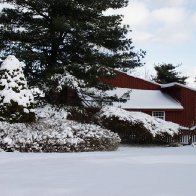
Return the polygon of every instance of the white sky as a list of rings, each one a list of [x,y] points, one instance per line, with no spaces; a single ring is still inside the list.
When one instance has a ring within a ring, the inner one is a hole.
[[[132,31],[130,35],[133,41],[133,45],[138,49],[146,50],[147,54],[145,60],[146,66],[141,69],[137,74],[140,75],[144,75],[144,71],[148,76],[154,74],[154,64],[163,63],[171,63],[175,65],[182,64],[178,70],[184,75],[190,76],[189,82],[191,86],[196,87],[196,83],[193,83],[193,79],[196,75],[196,14],[196,0],[130,0],[129,6],[123,9],[112,11],[111,9],[108,13],[120,14],[124,15],[124,19],[123,23],[129,24]]]

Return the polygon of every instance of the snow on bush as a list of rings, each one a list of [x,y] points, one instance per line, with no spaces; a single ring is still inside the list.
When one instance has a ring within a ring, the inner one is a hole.
[[[86,124],[80,124],[73,121],[68,121],[48,120],[48,121],[36,123],[37,124],[23,124],[25,123],[17,124],[11,124],[4,122],[0,122],[0,149],[7,151],[33,152],[65,152],[92,151],[115,150],[120,142],[120,139],[118,135],[100,127],[101,126]]]
[[[97,118],[101,124],[107,128],[120,134],[122,134],[120,132],[128,131],[133,133],[137,135],[138,137],[144,134],[146,134],[153,137],[164,135],[168,135],[173,136],[179,132],[180,126],[177,124],[170,122],[157,118],[155,118],[147,114],[140,112],[131,112],[124,110],[120,108],[109,106],[104,106],[97,115]]]
[[[110,131],[99,126],[90,124],[83,124],[73,121],[67,120],[68,110],[67,108],[61,108],[50,105],[45,105],[45,106],[36,108],[35,111],[37,119],[37,122],[28,124],[20,123],[11,124],[7,122],[0,122],[0,149],[7,151],[34,152],[70,152],[93,151],[108,151],[117,149],[120,142],[120,138],[117,134]]]
[[[46,105],[45,105],[41,107],[37,107],[35,110],[36,116],[38,120],[49,119],[58,120],[62,120],[67,118],[68,113],[68,109],[65,107],[66,108],[60,107],[55,106],[48,104]]]
[[[65,86],[68,87],[70,87],[72,89],[80,89],[80,87],[85,85],[85,82],[84,81],[77,78],[69,73],[69,72],[66,71],[62,74],[57,74],[53,77],[51,79],[55,81],[57,81],[58,84],[56,90],[60,92]]]
[[[35,105],[36,103],[37,105],[41,103],[43,102],[41,101],[43,101],[45,97],[45,93],[38,87],[33,87],[30,89],[34,98]]]
[[[34,99],[31,91],[28,89],[26,80],[22,69],[21,64],[15,56],[11,55],[10,54],[3,62],[0,67],[0,120],[4,121],[15,122],[29,122],[34,121],[35,117],[33,107],[34,103]]]

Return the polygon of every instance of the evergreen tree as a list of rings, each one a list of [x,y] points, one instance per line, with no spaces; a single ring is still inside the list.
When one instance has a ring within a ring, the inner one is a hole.
[[[35,120],[35,115],[33,110],[34,100],[33,96],[30,90],[28,89],[26,80],[23,73],[20,62],[14,57],[16,56],[9,55],[3,62],[0,67],[0,120],[4,121],[15,122],[31,122]]]
[[[181,76],[180,74],[182,73],[176,71],[176,68],[180,66],[179,65],[175,66],[171,64],[159,64],[161,65],[156,65],[155,68],[156,72],[157,72],[155,77],[152,79],[156,82],[162,84],[170,83],[175,82],[182,84],[186,84],[186,79],[189,77],[185,76]]]
[[[125,70],[142,65],[141,60],[144,56],[144,51],[134,52],[131,39],[125,38],[130,28],[121,25],[122,19],[122,15],[113,15],[107,16],[103,14],[108,8],[116,9],[126,7],[129,0],[38,0],[6,0],[15,7],[3,9],[0,18],[0,43],[1,50],[0,57],[9,54],[13,54],[25,62],[26,66],[24,71],[31,83],[40,83],[43,87],[47,80],[47,87],[52,86],[55,91],[60,80],[66,82],[68,81],[60,79],[62,74],[67,76],[71,75],[77,79],[80,86],[95,87],[101,90],[107,86],[100,84],[99,78],[113,75],[113,69],[118,68]],[[65,82],[64,86],[68,85]]]

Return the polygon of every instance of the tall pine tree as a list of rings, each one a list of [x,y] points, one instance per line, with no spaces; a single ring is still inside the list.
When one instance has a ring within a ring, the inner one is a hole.
[[[161,65],[156,65],[155,68],[156,72],[156,76],[152,79],[156,82],[162,84],[170,83],[175,82],[182,84],[186,84],[186,79],[189,77],[185,76],[181,76],[181,73],[176,71],[176,68],[180,66],[179,65],[175,66],[171,64],[159,64]]]
[[[126,36],[129,31],[128,26],[121,26],[122,19],[122,15],[113,15],[107,16],[103,13],[109,8],[116,9],[126,7],[129,0],[37,0],[7,0],[7,3],[13,4],[13,8],[9,8],[3,9],[0,18],[0,48],[1,50],[0,57],[4,58],[7,54],[13,54],[26,63],[25,73],[32,84],[36,83],[45,84],[48,80],[47,87],[51,84],[55,90],[59,84],[59,81],[64,81],[66,87],[67,80],[61,79],[62,73],[67,79],[67,75],[77,79],[79,85],[90,87],[95,87],[101,90],[104,85],[100,85],[99,77],[104,77],[108,75],[113,75],[112,70],[118,68],[126,70],[132,68],[143,65],[140,60],[144,55],[143,50],[138,53],[134,52],[131,39],[128,39]]]

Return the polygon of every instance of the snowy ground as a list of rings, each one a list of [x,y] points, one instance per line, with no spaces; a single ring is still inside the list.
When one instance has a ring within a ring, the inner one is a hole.
[[[174,148],[166,147],[134,147],[122,146],[115,152],[103,152],[52,154],[36,153],[10,153],[0,152],[0,195],[5,196],[92,196],[178,196],[195,195],[196,169],[196,148],[190,146]]]

